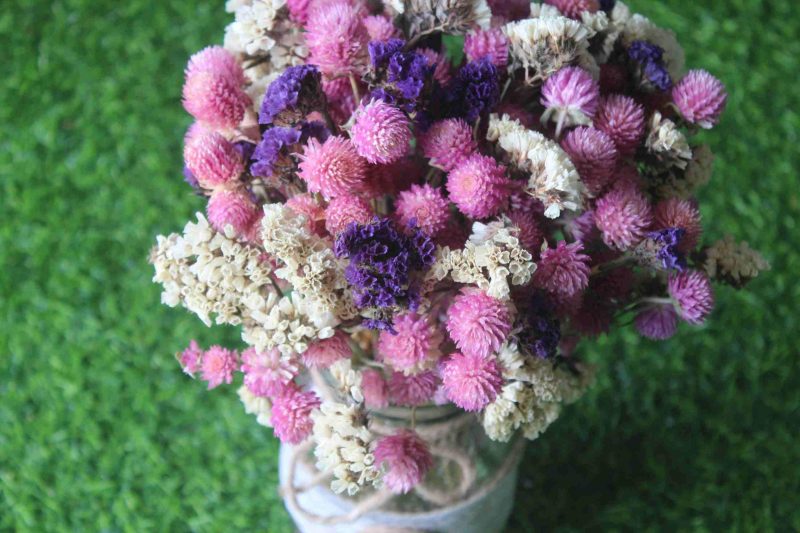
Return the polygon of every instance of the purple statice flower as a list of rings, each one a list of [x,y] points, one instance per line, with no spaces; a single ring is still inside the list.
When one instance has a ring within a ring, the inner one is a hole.
[[[413,113],[417,108],[433,75],[434,67],[423,54],[415,51],[404,51],[405,41],[398,39],[392,39],[387,41],[374,41],[369,44],[369,49],[371,61],[371,71],[366,76],[372,87],[370,95],[371,99],[377,99],[398,107],[409,113]]]
[[[386,41],[373,41],[368,44],[368,50],[372,67],[375,70],[386,68],[392,55],[398,52],[401,52],[406,43],[401,39],[390,39]]]
[[[536,294],[527,307],[520,315],[519,323],[520,329],[518,336],[521,348],[531,355],[544,359],[556,357],[561,337],[560,321],[555,317],[551,304],[540,294]]]
[[[321,107],[323,95],[321,87],[321,76],[316,66],[310,65],[296,65],[288,68],[275,80],[268,86],[259,114],[259,123],[263,125],[275,124],[281,126],[292,125],[301,120],[309,113]]]
[[[290,151],[290,147],[300,142],[302,136],[301,132],[292,128],[278,127],[274,127],[265,131],[261,140],[254,150],[252,157],[251,174],[255,176],[264,177],[269,177],[274,173],[280,161],[288,157]]]
[[[497,68],[488,58],[482,58],[471,62],[462,67],[456,77],[445,92],[446,106],[450,116],[463,118],[473,124],[479,117],[492,109],[499,101],[500,94],[499,75]]]
[[[336,239],[334,250],[337,257],[349,259],[350,263],[345,270],[345,278],[354,288],[354,302],[359,309],[372,311],[378,316],[365,322],[366,327],[391,330],[390,308],[400,305],[414,306],[419,299],[414,275],[423,272],[432,265],[435,259],[435,247],[432,240],[412,225],[407,232],[399,231],[390,219],[375,219],[372,223],[366,224],[351,223]]]
[[[682,238],[685,234],[685,230],[681,228],[670,228],[662,230],[651,232],[647,234],[647,238],[653,242],[656,246],[656,257],[665,270],[674,270],[683,271],[686,265],[685,257],[679,252],[678,248]]]
[[[669,90],[672,86],[672,81],[663,59],[664,51],[661,47],[646,41],[637,40],[632,42],[628,49],[628,56],[634,61],[640,65],[644,78],[656,88],[663,91]]]
[[[406,52],[401,51],[395,53],[390,57],[387,72],[387,79],[400,93],[407,100],[415,100],[420,96],[425,85],[426,80],[432,73],[433,69],[424,55],[414,51]]]
[[[301,143],[305,143],[308,139],[313,138],[322,143],[323,143],[330,137],[331,133],[327,126],[323,122],[317,121],[303,121],[300,126],[301,136]]]
[[[244,161],[250,160],[257,145],[253,143],[248,141],[238,141],[233,144],[234,149],[241,156]]]

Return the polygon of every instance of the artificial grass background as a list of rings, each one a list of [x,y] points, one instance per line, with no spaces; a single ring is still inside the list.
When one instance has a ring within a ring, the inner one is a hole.
[[[183,376],[171,356],[189,340],[237,342],[236,331],[205,330],[195,316],[161,306],[146,257],[155,235],[178,230],[202,203],[191,195],[181,178],[181,138],[189,120],[179,104],[182,69],[189,54],[220,39],[228,19],[220,1],[134,0],[34,0],[5,4],[0,16],[0,214],[0,529],[22,531],[290,531],[291,526],[276,491],[276,440],[244,412],[232,388],[210,392]],[[700,195],[709,237],[731,232],[762,249],[774,267],[744,294],[722,289],[712,323],[701,332],[687,328],[669,343],[655,344],[619,332],[591,347],[586,356],[602,366],[597,386],[527,450],[512,528],[562,529],[765,530],[800,529],[799,436],[800,380],[797,361],[798,240],[798,67],[800,19],[791,3],[778,0],[673,0],[666,2],[635,0],[632,6],[677,31],[686,49],[689,65],[706,67],[725,81],[732,95],[723,125],[707,136],[718,156],[715,180]]]

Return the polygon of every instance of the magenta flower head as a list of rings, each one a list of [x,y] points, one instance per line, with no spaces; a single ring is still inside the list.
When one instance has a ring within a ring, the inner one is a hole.
[[[680,252],[687,253],[696,247],[702,234],[701,216],[698,207],[693,201],[676,198],[671,198],[657,203],[654,212],[653,228],[659,230],[677,228],[685,230],[677,247]]]
[[[505,167],[495,161],[492,157],[475,154],[466,159],[448,174],[446,186],[450,199],[464,215],[477,219],[484,219],[497,214],[507,202],[511,192],[511,182],[507,179]]]
[[[514,225],[519,228],[519,232],[518,237],[521,245],[528,251],[536,257],[538,255],[545,238],[544,232],[540,224],[532,214],[518,211],[511,211],[508,217]]]
[[[678,316],[673,307],[669,305],[657,305],[657,306],[645,309],[638,314],[635,319],[635,325],[636,329],[643,337],[654,340],[665,340],[671,338],[677,330],[677,326]]]
[[[545,111],[541,118],[543,124],[551,120],[556,122],[556,136],[558,137],[563,128],[578,125],[590,125],[596,113],[600,97],[600,90],[599,85],[587,71],[579,67],[564,67],[549,78],[545,83],[542,89],[541,104],[545,107]]]
[[[198,120],[215,129],[231,129],[237,127],[244,117],[246,109],[251,105],[251,101],[238,82],[225,75],[219,75],[204,71],[198,71],[187,77],[183,90],[183,104],[186,111]]]
[[[192,55],[188,63],[185,73],[186,79],[201,73],[209,74],[215,77],[223,78],[229,80],[233,85],[242,86],[245,84],[246,80],[243,69],[236,59],[234,55],[220,46],[210,46]]]
[[[668,283],[668,293],[675,303],[678,315],[686,322],[697,325],[702,324],[713,308],[714,302],[713,292],[710,281],[706,275],[696,270],[687,270],[670,277]]]
[[[259,352],[252,347],[242,352],[242,365],[241,369],[244,374],[244,384],[253,395],[260,397],[275,398],[292,382],[299,372],[299,368],[294,361],[282,358],[280,353],[276,348],[265,352]]]
[[[470,33],[465,37],[464,46],[464,51],[469,62],[487,57],[497,68],[505,68],[508,62],[508,41],[501,28],[493,28],[488,30],[484,30],[478,29]]]
[[[648,201],[641,193],[630,189],[614,188],[598,200],[595,209],[595,222],[602,234],[603,241],[610,247],[623,251],[630,249],[643,239],[652,222],[652,209]]]
[[[209,131],[198,132],[194,127],[187,136],[184,152],[185,165],[195,177],[200,185],[209,189],[234,184],[245,169],[244,161],[234,145],[218,133]]]
[[[727,100],[727,95],[724,85],[714,76],[703,70],[691,70],[672,90],[672,97],[683,118],[690,123],[696,124],[708,130],[718,123],[720,116],[724,110]]]
[[[192,340],[187,348],[176,355],[177,358],[184,372],[188,375],[192,377],[201,370],[203,351],[195,340]]]
[[[396,213],[402,226],[409,226],[413,221],[417,227],[429,236],[436,237],[446,226],[450,219],[449,204],[441,188],[435,188],[428,184],[423,185],[412,185],[410,189],[399,194],[396,205]]]
[[[402,38],[402,35],[399,28],[395,27],[391,19],[384,15],[375,15],[371,16],[368,16],[363,19],[363,23],[368,33],[370,41],[385,41],[394,38]]]
[[[477,152],[477,144],[473,137],[472,130],[468,123],[462,119],[446,119],[434,123],[419,139],[420,147],[425,157],[430,159],[430,164],[445,171],[450,172],[466,159]]]
[[[581,20],[581,13],[585,11],[592,13],[597,12],[600,8],[600,4],[599,0],[545,0],[545,3],[556,7],[563,15],[576,20]]]
[[[348,341],[348,337],[343,331],[337,331],[333,337],[318,341],[310,344],[307,349],[302,355],[303,364],[309,368],[327,368],[337,361],[351,357],[352,350]]]
[[[555,248],[549,248],[543,252],[532,281],[533,285],[561,298],[570,298],[585,290],[588,285],[590,269],[589,267],[590,257],[582,253],[583,247],[581,241],[569,244],[561,240]]]
[[[286,0],[286,4],[289,11],[290,16],[292,20],[302,25],[307,24],[308,16],[313,0]]]
[[[443,361],[440,370],[446,397],[458,407],[471,412],[479,411],[494,400],[502,388],[503,380],[499,365],[495,357],[483,357],[476,355],[466,355],[456,352]]]
[[[304,216],[306,219],[307,228],[314,234],[322,236],[325,234],[325,210],[315,199],[313,195],[307,193],[303,193],[294,196],[288,199],[285,204],[288,208],[296,214]]]
[[[400,494],[408,493],[413,487],[420,483],[426,474],[433,467],[433,458],[426,444],[413,429],[402,429],[393,435],[382,437],[377,443],[374,454],[376,463],[381,464],[385,463],[387,468],[383,478],[384,483],[392,492]]]
[[[298,444],[309,436],[313,428],[313,422],[311,414],[314,409],[318,408],[321,402],[314,392],[304,392],[295,385],[289,385],[283,389],[273,402],[270,422],[274,429],[275,434],[282,443],[291,444]]]
[[[357,152],[355,147],[350,140],[339,136],[331,136],[323,143],[311,138],[306,146],[299,167],[298,176],[307,183],[310,192],[320,193],[327,198],[357,193],[366,181],[367,163]]]
[[[601,130],[590,127],[578,127],[568,133],[562,141],[561,145],[574,164],[583,182],[591,194],[598,194],[608,185],[617,166],[618,158],[618,152],[612,139]]]
[[[351,130],[351,138],[359,155],[371,163],[387,164],[398,160],[408,153],[410,141],[412,137],[409,120],[404,113],[395,107],[380,100],[374,100],[364,106],[359,106],[354,115],[354,123]]]
[[[443,340],[443,336],[440,330],[429,316],[411,312],[395,316],[393,326],[396,332],[382,331],[379,337],[378,349],[380,358],[395,370],[410,374],[418,373],[421,371],[431,369],[442,355],[439,348]]]
[[[334,237],[346,229],[349,224],[354,222],[362,225],[367,224],[373,220],[374,214],[370,205],[363,197],[352,195],[343,195],[332,199],[325,211],[325,227],[329,233]]]
[[[257,208],[250,196],[246,191],[238,189],[229,190],[225,189],[215,189],[212,193],[207,206],[207,216],[212,227],[219,232],[224,233],[226,225],[231,225],[237,234],[244,235],[257,215]]]
[[[388,385],[389,395],[392,403],[401,406],[411,407],[423,405],[429,402],[433,397],[439,385],[439,380],[433,371],[426,371],[421,373],[413,375],[406,375],[401,372],[393,372],[389,380]]]
[[[201,366],[201,379],[208,383],[208,390],[213,389],[224,383],[229,384],[233,382],[233,373],[239,369],[239,358],[237,352],[233,350],[229,350],[217,345],[213,345],[203,354]]]
[[[429,48],[418,49],[417,52],[426,58],[429,64],[433,69],[433,79],[444,87],[451,81],[453,76],[452,65],[446,55],[435,51]]]
[[[626,155],[632,155],[641,143],[645,132],[645,125],[644,108],[631,97],[617,94],[612,94],[602,99],[594,120],[594,126],[609,136],[620,153]]]
[[[492,297],[481,290],[473,288],[464,288],[453,300],[448,310],[446,326],[448,333],[462,353],[484,357],[488,357],[493,353],[498,351],[507,338],[511,331],[513,320],[511,312],[507,305],[500,300]]]
[[[367,60],[367,45],[369,41],[369,34],[363,22],[365,14],[363,6],[353,4],[345,0],[335,0],[318,4],[309,14],[307,23],[305,36],[310,56],[308,62],[318,66],[321,72],[331,77],[335,77],[358,72],[365,68]]]
[[[364,398],[364,404],[369,409],[381,409],[387,407],[389,403],[389,396],[387,384],[383,376],[380,371],[374,369],[366,368],[362,373],[361,385]]]

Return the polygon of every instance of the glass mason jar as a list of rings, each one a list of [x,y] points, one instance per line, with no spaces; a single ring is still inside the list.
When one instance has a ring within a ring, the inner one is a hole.
[[[370,430],[377,436],[392,434],[397,428],[410,426],[413,422],[415,430],[429,445],[435,463],[421,484],[405,495],[396,495],[380,489],[364,489],[355,497],[334,494],[329,487],[330,477],[316,470],[310,441],[295,447],[282,444],[280,454],[280,484],[287,509],[302,533],[331,532],[384,532],[433,531],[467,533],[502,532],[513,507],[518,468],[525,442],[520,436],[507,443],[494,442],[487,437],[476,415],[448,406],[421,406],[413,411],[407,408],[391,407],[373,413]]]

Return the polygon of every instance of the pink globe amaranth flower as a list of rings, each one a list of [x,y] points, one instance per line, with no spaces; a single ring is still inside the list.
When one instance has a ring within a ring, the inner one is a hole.
[[[422,182],[426,169],[414,157],[406,157],[387,165],[368,165],[368,177],[363,189],[364,194],[370,198],[377,198],[387,195],[395,195],[402,191],[407,189],[413,184]]]
[[[562,141],[561,145],[574,164],[582,180],[591,194],[598,194],[608,185],[617,166],[618,158],[618,153],[613,141],[607,134],[600,130],[590,127],[579,127],[569,131]]]
[[[314,409],[318,408],[321,402],[314,392],[304,392],[294,385],[289,385],[283,389],[279,395],[273,400],[270,422],[274,429],[275,434],[282,443],[291,444],[298,444],[309,436],[313,428],[311,414]]]
[[[259,352],[252,347],[242,352],[242,365],[241,369],[244,374],[244,384],[255,396],[275,398],[288,386],[299,373],[299,367],[293,360],[282,358],[281,354],[276,348],[265,352]]]
[[[475,61],[483,58],[488,57],[491,63],[497,67],[502,69],[508,64],[508,41],[501,28],[493,28],[488,30],[476,30],[466,35],[464,43],[464,51],[468,61]]]
[[[361,384],[365,406],[369,409],[381,409],[389,406],[389,396],[387,384],[382,374],[378,370],[372,369],[366,369],[362,371]]]
[[[695,201],[670,198],[657,203],[654,210],[653,229],[658,230],[672,228],[682,228],[685,232],[678,245],[678,250],[686,254],[696,247],[702,234],[701,215]]]
[[[580,307],[571,317],[571,324],[577,332],[586,337],[595,338],[610,331],[614,316],[614,307],[607,302],[603,301],[592,295],[587,294]]]
[[[488,0],[493,17],[499,17],[506,22],[510,22],[523,19],[528,18],[531,10],[530,6],[531,2],[528,0]]]
[[[245,164],[240,154],[231,142],[218,133],[209,131],[198,132],[195,128],[190,128],[184,150],[184,158],[186,166],[196,178],[201,186],[210,189],[217,187],[235,184],[245,169]]]
[[[457,406],[467,411],[474,412],[479,411],[495,399],[502,387],[503,380],[500,368],[495,357],[482,357],[474,354],[466,355],[456,352],[442,362],[440,369],[443,384],[447,398]]]
[[[597,12],[600,8],[600,4],[598,0],[545,0],[545,3],[556,7],[563,15],[576,20],[581,20],[581,13],[585,11],[592,13]]]
[[[185,76],[187,79],[199,73],[205,73],[217,77],[225,78],[231,81],[233,85],[242,86],[246,83],[245,75],[242,67],[237,61],[234,55],[220,46],[210,46],[192,55],[187,65]]]
[[[545,208],[543,203],[539,200],[532,197],[523,191],[519,189],[511,193],[509,205],[509,212],[519,211],[531,215],[540,220],[544,217]]]
[[[231,129],[237,127],[244,117],[246,109],[252,104],[250,99],[239,84],[226,76],[215,75],[204,71],[200,71],[187,78],[183,88],[183,104],[186,111],[199,121],[206,123],[209,127],[217,129]]]
[[[386,331],[382,331],[379,337],[378,350],[380,358],[395,370],[410,374],[418,373],[433,367],[442,354],[439,347],[444,339],[443,334],[429,316],[409,312],[395,316],[393,324],[396,334]]]
[[[448,332],[460,351],[465,354],[486,357],[499,350],[502,344],[507,338],[511,331],[513,319],[510,309],[504,302],[490,296],[481,290],[473,288],[464,288],[453,300],[448,310],[446,326]]]
[[[363,22],[365,11],[362,5],[354,5],[344,0],[336,0],[331,2],[320,3],[312,9],[308,16],[305,37],[309,53],[308,63],[317,65],[322,73],[332,77],[352,74],[363,70],[367,61],[367,45],[369,41],[369,34]]]
[[[191,340],[187,348],[181,352],[177,354],[177,358],[181,366],[184,373],[192,377],[201,370],[203,354],[203,351],[195,340]]]
[[[289,11],[290,19],[304,26],[307,22],[310,9],[312,8],[313,0],[286,0],[286,4]]]
[[[621,191],[628,193],[641,193],[644,187],[643,179],[635,165],[627,162],[622,162],[614,172],[612,188]]]
[[[433,187],[428,184],[423,185],[412,185],[409,190],[401,192],[398,196],[395,209],[400,222],[403,226],[408,226],[414,221],[417,227],[431,237],[436,237],[446,226],[450,219],[449,204],[443,193],[442,189]]]
[[[363,23],[369,35],[370,41],[385,41],[394,38],[402,38],[402,34],[399,28],[395,27],[392,20],[388,17],[384,15],[374,15],[372,16],[368,16],[363,19]]]
[[[388,389],[391,402],[397,405],[410,407],[419,406],[429,402],[432,398],[439,384],[439,380],[436,374],[432,371],[427,371],[414,375],[406,375],[401,372],[393,372],[388,382]]]
[[[708,276],[696,270],[688,270],[671,276],[668,282],[668,291],[670,296],[676,304],[676,310],[679,316],[688,323],[698,325],[703,323],[713,307],[714,303],[713,291]]]
[[[587,244],[600,239],[600,233],[595,222],[595,215],[594,210],[589,209],[569,221],[566,227],[574,239],[583,243]]]
[[[295,213],[304,216],[307,222],[307,228],[313,233],[321,236],[325,234],[325,209],[314,199],[313,195],[306,193],[302,193],[288,199],[285,205]]]
[[[229,384],[233,381],[233,373],[239,369],[239,358],[237,352],[233,350],[229,350],[217,345],[213,345],[202,355],[201,372],[201,379],[208,383],[208,389],[211,390],[224,383]]]
[[[505,167],[495,161],[492,157],[475,154],[466,159],[448,174],[446,186],[450,199],[464,215],[477,219],[484,219],[498,214],[507,202],[511,192],[511,182],[507,179]]]
[[[348,341],[348,337],[343,331],[337,331],[332,337],[310,344],[307,349],[302,355],[302,360],[305,365],[310,368],[327,368],[339,360],[349,358],[352,354],[352,350]]]
[[[515,211],[511,210],[508,216],[512,223],[519,228],[518,238],[523,247],[534,256],[538,256],[541,247],[545,238],[544,232],[540,224],[534,215],[520,211]]]
[[[564,67],[547,79],[542,89],[541,103],[546,109],[543,120],[547,120],[550,115],[554,117],[559,126],[563,124],[566,117],[571,114],[581,113],[590,119],[594,118],[599,104],[600,93],[599,84],[592,77],[590,73],[579,67]],[[557,133],[561,128],[557,126]]]
[[[423,48],[416,51],[421,54],[428,60],[428,64],[433,67],[433,79],[441,85],[446,86],[453,78],[452,65],[446,55],[435,51],[429,48]]]
[[[594,127],[602,131],[611,138],[619,152],[624,155],[632,155],[642,142],[645,131],[645,123],[644,108],[631,97],[618,94],[613,94],[601,99],[597,113],[594,120]]]
[[[535,129],[539,119],[532,113],[525,109],[522,105],[512,102],[505,101],[498,105],[495,112],[500,116],[507,115],[513,120],[519,121],[521,125],[528,129]]]
[[[323,144],[315,139],[310,139],[304,150],[298,173],[299,177],[307,183],[310,192],[320,193],[327,199],[343,195],[350,195],[359,191],[364,185],[366,179],[367,163],[357,152],[355,147],[350,140],[339,136],[331,136]]]
[[[590,257],[582,253],[584,245],[580,242],[568,244],[561,240],[555,248],[549,248],[542,253],[537,269],[533,277],[533,285],[561,298],[568,298],[576,295],[587,288],[590,270],[589,265]]]
[[[247,192],[240,189],[215,189],[212,193],[207,206],[207,215],[212,228],[223,234],[227,225],[231,225],[237,234],[242,235],[246,233],[257,214],[257,207]]]
[[[639,192],[623,189],[614,188],[597,201],[595,211],[595,223],[601,232],[603,240],[608,246],[623,251],[630,249],[641,241],[652,222],[652,209],[647,199]]]
[[[376,100],[358,108],[354,115],[354,123],[350,132],[352,141],[356,148],[357,152],[369,162],[375,164],[387,164],[398,160],[407,154],[412,136],[409,120],[404,113],[395,107],[380,100]]]
[[[363,198],[355,195],[346,195],[334,198],[330,201],[328,206],[325,210],[325,227],[332,236],[336,236],[345,229],[350,223],[367,224],[375,217],[372,209],[368,202]]]
[[[643,337],[654,340],[665,340],[670,338],[676,333],[677,329],[678,316],[673,307],[669,305],[659,305],[642,311],[635,317],[635,325],[636,329]]]
[[[431,165],[450,173],[460,164],[471,156],[477,153],[478,147],[473,135],[471,128],[467,122],[461,119],[444,119],[436,122],[423,134],[418,138],[420,147],[425,157],[430,159]]]
[[[695,124],[707,129],[711,128],[718,123],[720,116],[724,110],[727,100],[727,95],[724,85],[715,77],[706,71],[702,70],[692,70],[677,84],[672,88],[672,99],[683,117],[687,122]]]
[[[387,470],[383,477],[384,484],[394,493],[402,494],[407,493],[419,483],[433,466],[433,458],[426,444],[413,429],[402,429],[393,435],[380,438],[377,443],[374,453],[376,463],[381,464],[386,462]]]

